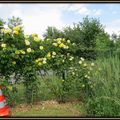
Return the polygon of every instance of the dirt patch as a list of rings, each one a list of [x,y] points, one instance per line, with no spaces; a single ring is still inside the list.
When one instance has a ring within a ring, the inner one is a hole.
[[[34,105],[22,104],[19,105],[14,108],[11,109],[12,113],[11,112],[12,117],[15,113],[20,112],[26,112],[30,111],[31,108],[34,108],[35,111],[37,111],[45,109],[52,109],[50,110],[55,109],[65,109],[72,112],[74,114],[76,115],[74,116],[79,116],[80,114],[81,113],[77,110],[73,108],[73,104],[76,104],[74,103],[69,103],[71,102],[59,104],[58,102],[53,100],[48,100],[50,101],[45,101],[39,102]]]

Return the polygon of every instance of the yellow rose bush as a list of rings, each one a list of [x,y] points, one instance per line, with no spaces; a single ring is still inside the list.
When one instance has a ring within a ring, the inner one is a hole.
[[[42,70],[47,71],[52,69],[52,70],[56,72],[56,74],[64,80],[64,82],[62,82],[63,86],[67,88],[67,86],[66,81],[67,81],[74,78],[76,76],[75,80],[76,79],[82,79],[83,76],[85,80],[86,79],[90,79],[90,75],[87,73],[83,74],[83,71],[88,71],[86,68],[88,67],[83,58],[77,58],[74,54],[74,50],[76,46],[76,45],[70,42],[70,40],[67,40],[63,38],[52,39],[42,40],[42,39],[38,37],[38,35],[34,33],[35,34],[28,35],[24,34],[24,29],[20,26],[14,26],[16,27],[1,30],[1,34],[2,39],[0,39],[0,76],[5,77],[4,81],[8,81],[13,73],[17,76],[18,75],[22,76],[24,80],[24,84],[26,88],[26,98],[28,103],[32,102],[34,101],[31,90],[36,91],[36,96],[37,94],[37,86],[39,81],[37,80],[38,72],[38,71]],[[94,67],[94,63],[91,63],[91,67]],[[68,69],[71,67],[75,68],[74,70],[72,69],[73,70]],[[65,74],[67,74],[67,78],[65,78]],[[85,83],[81,83],[85,85],[87,84]],[[34,86],[33,84],[34,81]]]

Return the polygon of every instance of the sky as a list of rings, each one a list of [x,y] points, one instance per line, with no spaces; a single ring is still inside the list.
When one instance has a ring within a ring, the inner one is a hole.
[[[120,32],[120,4],[116,3],[100,3],[102,4],[92,3],[87,4],[85,3],[63,3],[59,4],[55,3],[54,4],[50,3],[48,4],[44,3],[36,3],[38,4],[32,3],[14,3],[9,4],[5,3],[0,3],[0,18],[1,18],[5,21],[6,21],[13,16],[18,17],[20,17],[23,21],[24,29],[26,34],[30,34],[35,33],[39,34],[40,37],[42,37],[46,30],[48,26],[53,26],[61,30],[64,28],[62,27],[71,26],[75,23],[82,22],[83,18],[88,15],[91,18],[96,18],[100,20],[100,22],[104,27],[106,32],[107,32],[110,34],[114,33],[119,34]]]

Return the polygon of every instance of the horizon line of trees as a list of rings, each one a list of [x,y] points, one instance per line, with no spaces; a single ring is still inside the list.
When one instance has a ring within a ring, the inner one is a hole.
[[[107,32],[106,33],[102,24],[101,24],[99,19],[95,18],[90,18],[89,16],[85,16],[87,17],[84,17],[82,22],[74,23],[73,22],[73,27],[68,26],[63,28],[62,30],[57,29],[57,28],[52,26],[48,26],[45,33],[43,34],[43,38],[44,40],[51,39],[62,38],[69,39],[69,40],[77,45],[75,55],[81,56],[86,58],[89,59],[96,59],[96,57],[99,53],[98,51],[102,52],[105,51],[109,50],[111,51],[116,50],[114,51],[119,50],[120,44],[120,35],[118,35],[114,33],[110,36]],[[4,22],[4,20],[0,18],[0,26],[2,26],[6,24],[11,28],[18,25],[22,25],[23,27],[22,22],[23,22],[21,18],[12,16],[14,17],[10,18],[8,18],[8,23]],[[0,29],[2,29],[1,27]]]

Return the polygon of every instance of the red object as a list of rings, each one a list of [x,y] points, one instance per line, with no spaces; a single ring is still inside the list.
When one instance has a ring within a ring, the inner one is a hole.
[[[2,90],[0,88],[0,117],[6,117],[10,116],[10,109],[7,103],[6,102],[5,96],[2,94]]]

